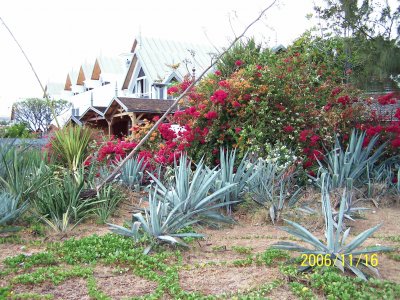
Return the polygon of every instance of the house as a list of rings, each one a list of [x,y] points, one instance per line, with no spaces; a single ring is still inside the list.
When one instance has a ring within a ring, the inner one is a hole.
[[[60,117],[60,124],[71,123],[99,128],[108,134],[113,134],[119,136],[128,134],[131,126],[139,123],[144,119],[151,119],[155,116],[163,114],[172,104],[171,97],[167,95],[167,88],[172,84],[183,81],[186,76],[196,77],[197,74],[201,74],[212,62],[216,55],[215,49],[210,46],[197,45],[191,43],[179,42],[141,37],[134,40],[130,52],[114,57],[101,56],[96,58],[92,64],[85,63],[80,66],[78,72],[72,71],[68,73],[62,93],[66,95],[65,99],[71,102],[73,106],[72,111]]]
[[[179,42],[149,38],[135,39],[131,51],[133,54],[132,61],[121,88],[124,96],[139,98],[168,99],[167,92],[167,87],[174,82],[181,82],[186,75],[195,76],[203,72],[205,68],[209,66],[216,55],[215,50],[209,46],[198,45],[190,43]]]

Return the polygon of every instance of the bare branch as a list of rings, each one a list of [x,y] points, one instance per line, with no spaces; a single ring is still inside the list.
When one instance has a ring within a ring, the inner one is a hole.
[[[51,104],[51,102],[45,89],[42,83],[31,62],[20,44],[17,40],[12,32],[1,17],[0,15],[0,20],[3,24],[6,29],[10,34],[13,39],[22,53],[30,66],[42,90],[44,94],[44,96],[48,103],[52,112],[58,128],[60,126],[58,122],[57,117]]]

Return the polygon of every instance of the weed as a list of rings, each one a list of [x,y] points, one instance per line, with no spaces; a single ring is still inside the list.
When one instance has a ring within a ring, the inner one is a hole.
[[[25,242],[20,236],[14,235],[10,235],[12,236],[0,237],[0,244],[24,244]]]
[[[70,278],[75,277],[86,277],[92,274],[93,270],[90,268],[85,268],[81,266],[76,266],[70,269],[66,269],[62,267],[44,267],[36,269],[35,271],[31,273],[18,275],[11,280],[15,283],[26,284],[36,284],[44,282],[50,280],[53,284],[57,285]]]
[[[20,294],[15,294],[10,296],[10,299],[16,299],[20,300],[24,299],[33,300],[41,300],[54,299],[54,296],[51,294],[45,294],[27,293],[18,293]]]
[[[4,264],[11,268],[21,267],[27,269],[31,268],[33,266],[44,265],[44,266],[48,265],[52,265],[56,264],[56,260],[53,254],[48,252],[42,252],[44,253],[39,253],[33,254],[29,256],[22,254],[12,257],[7,258],[4,260]]]
[[[233,261],[232,264],[237,267],[243,267],[253,265],[251,264],[255,261],[253,261],[253,256],[249,255],[246,259],[242,259],[236,260]]]
[[[307,287],[304,285],[300,283],[296,282],[290,282],[289,285],[291,289],[292,292],[296,295],[302,300],[317,299],[313,292]]]
[[[107,300],[112,299],[106,295],[101,291],[98,290],[95,278],[94,276],[89,276],[87,280],[88,293],[91,298],[91,299],[100,300]]]
[[[218,246],[213,246],[212,249],[214,251],[220,252],[221,251],[226,251],[227,249],[228,248],[224,245],[216,245]]]
[[[287,251],[285,251],[278,249],[268,248],[264,253],[256,255],[256,261],[257,265],[265,264],[266,265],[271,267],[272,263],[278,260],[283,261],[281,260],[286,260],[290,258],[290,256]]]
[[[252,247],[240,246],[232,246],[232,250],[240,254],[247,254],[247,255],[252,253],[253,248]]]

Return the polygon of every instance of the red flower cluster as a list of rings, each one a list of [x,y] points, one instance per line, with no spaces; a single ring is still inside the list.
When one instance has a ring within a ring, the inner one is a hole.
[[[396,113],[395,111],[394,117],[398,119],[400,122],[400,108],[397,108]]]
[[[333,89],[331,93],[331,96],[334,97],[339,94],[342,90],[342,89],[341,87],[337,87]]]
[[[274,106],[280,111],[285,111],[285,107],[281,104],[279,103]]]
[[[178,93],[179,91],[179,90],[177,86],[173,86],[167,89],[167,93],[168,95],[172,95]]]
[[[337,103],[341,103],[343,107],[351,103],[351,100],[349,96],[347,95],[343,96],[342,96],[337,99]]]
[[[232,104],[232,106],[236,108],[241,107],[241,104],[237,101],[235,100]]]
[[[313,131],[308,129],[305,129],[301,131],[299,135],[299,139],[301,142],[305,142],[310,135],[313,134]]]
[[[217,112],[213,111],[210,111],[204,115],[205,118],[209,120],[216,119],[218,116]]]
[[[229,88],[229,83],[225,80],[221,80],[223,81],[219,81],[218,85],[225,88]]]
[[[99,161],[103,161],[105,159],[113,161],[113,160],[118,161],[125,157],[128,151],[136,147],[137,143],[134,142],[122,141],[118,139],[117,141],[110,140],[99,149],[98,154],[97,160]]]
[[[293,132],[294,131],[294,127],[290,125],[286,125],[288,126],[284,126],[283,129],[285,132]]]
[[[159,125],[158,129],[161,135],[165,140],[170,141],[171,141],[177,137],[176,133],[171,129],[171,124],[166,124],[164,123]]]
[[[220,90],[220,88],[218,91],[217,89],[211,97],[211,101],[216,104],[221,104],[222,106],[225,102],[225,98],[226,99],[228,95],[224,90]]]
[[[378,103],[382,105],[396,104],[397,103],[397,99],[394,97],[394,93],[393,92],[382,96],[378,97]]]
[[[241,60],[237,60],[235,63],[235,65],[239,67],[243,65],[245,63]]]

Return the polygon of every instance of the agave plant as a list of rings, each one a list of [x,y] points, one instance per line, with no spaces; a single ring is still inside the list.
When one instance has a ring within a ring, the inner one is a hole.
[[[93,211],[96,204],[106,200],[102,199],[88,199],[82,200],[80,196],[84,187],[83,174],[84,170],[81,168],[77,171],[80,175],[65,173],[59,179],[56,175],[52,178],[38,191],[36,196],[33,200],[34,212],[39,215],[44,222],[56,231],[63,232],[69,229],[72,229],[85,218],[89,216]]]
[[[280,218],[281,213],[286,206],[293,206],[299,199],[301,195],[302,189],[295,184],[295,176],[296,174],[292,167],[289,166],[278,172],[278,167],[275,163],[271,163],[260,160],[255,171],[256,175],[251,184],[251,190],[252,199],[261,205],[269,207],[270,218],[274,225]]]
[[[350,190],[346,188],[343,192],[340,203],[344,203],[343,214],[343,218],[353,221],[357,218],[361,218],[360,213],[363,211],[369,210],[369,208],[363,207],[356,207],[352,200],[352,190]],[[338,222],[340,210],[339,211],[339,212],[333,210],[333,218],[336,223],[335,226],[338,226],[337,222]],[[345,228],[344,220],[342,226],[344,226]]]
[[[235,171],[236,155],[236,149],[230,151],[220,147],[220,175],[216,184],[216,188],[222,188],[230,185],[235,183],[235,186],[230,192],[226,194],[224,198],[224,202],[227,203],[227,209],[228,213],[231,213],[231,205],[232,201],[238,201],[241,197],[248,189],[249,184],[257,174],[253,170],[256,166],[247,160],[247,153],[245,154]]]
[[[15,147],[10,147],[7,152],[2,152],[0,158],[3,176],[0,177],[0,185],[9,193],[16,197],[20,197],[22,201],[27,200],[41,188],[47,179],[51,176],[51,172],[45,163],[43,157],[39,151],[23,149],[19,149]]]
[[[180,239],[185,237],[198,238],[205,237],[201,234],[193,233],[180,233],[181,230],[200,221],[194,217],[196,212],[183,213],[179,208],[185,203],[180,203],[171,210],[168,201],[158,201],[157,190],[154,190],[153,194],[149,192],[149,207],[145,210],[144,214],[141,213],[133,214],[132,227],[129,229],[118,225],[108,224],[111,231],[118,234],[131,237],[136,241],[142,236],[138,229],[141,227],[144,233],[152,239],[151,243],[145,248],[144,253],[147,254],[156,243],[163,242],[173,244],[178,244],[184,246],[188,246]]]
[[[384,153],[386,145],[385,143],[381,145],[376,149],[375,148],[379,137],[375,136],[371,139],[366,147],[363,146],[365,138],[365,132],[359,133],[357,131],[353,130],[351,134],[347,148],[344,150],[337,137],[335,140],[335,144],[334,149],[327,153],[323,163],[319,161],[320,168],[322,171],[321,173],[327,172],[332,178],[332,184],[330,188],[346,187],[345,186],[347,178],[351,178],[355,183],[360,181],[367,172],[367,166],[371,172],[371,170]]]
[[[22,203],[20,203],[20,197],[13,196],[8,193],[4,191],[0,191],[0,226],[4,226],[9,224],[15,221],[16,220],[24,213],[28,206],[28,202],[26,201]]]
[[[124,185],[131,189],[136,190],[138,190],[143,181],[144,171],[146,167],[146,163],[144,162],[144,158],[143,158],[139,160],[138,157],[136,157],[131,159],[126,162],[121,170],[121,175],[120,179]]]
[[[234,189],[236,184],[233,183],[222,186],[212,191],[214,183],[217,179],[220,173],[215,168],[209,172],[205,171],[203,159],[198,163],[194,172],[191,169],[191,162],[188,162],[186,154],[180,156],[179,165],[175,161],[174,183],[168,188],[158,179],[154,175],[149,173],[150,176],[154,181],[157,186],[157,194],[159,199],[167,202],[171,210],[178,207],[180,212],[184,214],[197,214],[204,218],[211,219],[217,221],[231,221],[231,219],[224,216],[217,211],[218,208],[235,203],[232,201],[222,201],[231,190]]]
[[[99,200],[99,203],[95,205],[94,210],[94,214],[98,217],[98,221],[102,223],[106,223],[106,222],[112,215],[116,210],[119,203],[124,200],[122,193],[111,184],[102,188],[97,194],[97,200]]]
[[[287,227],[282,227],[281,229],[309,244],[313,248],[308,248],[289,242],[279,242],[273,246],[274,248],[296,251],[309,255],[315,255],[315,257],[323,259],[329,256],[329,261],[343,272],[347,269],[365,281],[367,277],[359,267],[364,267],[379,275],[378,270],[369,264],[367,260],[369,254],[385,251],[391,251],[391,248],[380,246],[369,247],[364,249],[358,250],[363,243],[376,231],[378,230],[381,224],[364,231],[355,237],[351,242],[347,243],[350,231],[350,227],[343,232],[343,225],[346,199],[342,198],[339,212],[337,226],[335,226],[327,185],[327,174],[323,173],[321,177],[322,193],[322,210],[325,220],[325,232],[326,244],[321,241],[303,226],[288,220],[284,220],[290,225]],[[314,265],[307,265],[299,269],[303,272],[311,269],[316,265],[325,265],[319,261]]]

